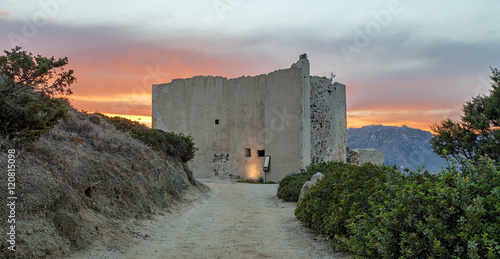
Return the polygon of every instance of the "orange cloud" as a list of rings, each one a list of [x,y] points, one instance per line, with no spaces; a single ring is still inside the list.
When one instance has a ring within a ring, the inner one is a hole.
[[[75,75],[79,81],[72,88],[74,94],[69,98],[72,105],[79,109],[94,112],[135,116],[151,116],[151,100],[152,84],[166,83],[176,78],[187,78],[199,75],[219,75],[229,77],[237,77],[249,72],[258,73],[255,65],[249,62],[240,61],[236,57],[212,56],[191,51],[159,48],[159,47],[128,46],[123,48],[114,48],[95,51],[84,50],[68,56],[70,63],[68,67],[75,70]]]
[[[90,112],[99,112],[107,114],[118,114],[122,116],[139,116],[143,121],[146,115],[149,121],[151,114],[151,90],[152,84],[169,82],[175,78],[186,78],[198,75],[219,75],[229,77],[237,77],[252,72],[256,74],[260,73],[254,64],[238,60],[234,58],[211,56],[205,54],[180,50],[163,49],[158,47],[149,48],[131,46],[121,49],[90,51],[83,51],[70,56],[70,66],[74,69],[79,82],[73,87],[74,95],[70,97],[70,101],[76,108],[86,110]],[[377,93],[381,88],[374,85],[370,86],[347,85],[348,103],[348,127],[360,127],[366,125],[379,124],[400,126],[404,125],[429,131],[429,124],[440,121],[450,114],[450,110],[445,104],[428,101],[402,99],[381,93]],[[368,89],[362,95],[360,89]]]
[[[12,13],[12,11],[8,10],[6,11],[1,11],[0,13],[0,17],[4,17],[9,18]]]

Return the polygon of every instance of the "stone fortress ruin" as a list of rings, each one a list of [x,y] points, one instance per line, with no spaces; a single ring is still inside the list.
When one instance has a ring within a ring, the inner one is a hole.
[[[197,177],[208,177],[216,175],[230,175],[256,179],[262,177],[272,181],[278,181],[290,173],[299,172],[311,163],[327,161],[347,161],[346,85],[335,82],[330,78],[310,75],[310,63],[305,53],[290,68],[275,71],[265,75],[247,76],[232,79],[216,76],[198,76],[186,79],[175,79],[169,83],[153,85],[152,104],[153,128],[191,135],[199,149],[189,165]],[[267,158],[269,162],[266,174],[263,169]]]

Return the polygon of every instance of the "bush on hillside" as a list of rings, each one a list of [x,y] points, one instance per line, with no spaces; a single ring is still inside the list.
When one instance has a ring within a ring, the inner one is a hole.
[[[330,237],[334,249],[353,252],[355,257],[376,258],[498,258],[500,254],[500,175],[499,168],[492,160],[480,159],[478,164],[469,163],[458,169],[454,165],[437,175],[426,172],[417,172],[401,173],[390,167],[364,165],[359,167],[347,165],[325,173],[325,177],[309,190],[303,199],[298,204],[295,212],[298,218],[307,225],[316,229],[320,233]]]
[[[66,99],[53,98],[46,96],[41,97],[29,89],[25,89],[18,91],[9,91],[10,88],[0,83],[0,110],[0,119],[1,135],[7,139],[13,140],[18,143],[28,143],[39,140],[40,136],[49,131],[53,126],[57,124],[59,120],[67,117],[69,104]]]
[[[29,143],[37,140],[60,120],[67,117],[69,105],[65,99],[56,98],[57,95],[72,94],[70,87],[76,81],[73,70],[65,70],[64,67],[69,63],[67,58],[56,59],[53,57],[49,58],[22,51],[20,47],[16,47],[10,51],[4,51],[5,55],[0,56],[0,135],[5,138],[20,143]]]
[[[180,158],[182,162],[186,162],[192,159],[197,149],[191,136],[186,136],[181,133],[179,134],[171,132],[167,132],[159,129],[153,129],[149,128],[143,124],[121,117],[111,117],[100,114],[99,115],[119,130],[129,133],[132,137],[146,144],[156,151],[160,151],[167,155]]]

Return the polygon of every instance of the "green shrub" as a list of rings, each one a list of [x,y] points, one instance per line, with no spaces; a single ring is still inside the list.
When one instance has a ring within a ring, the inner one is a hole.
[[[408,176],[402,177],[396,182],[389,182],[385,185],[391,190],[388,200],[382,205],[372,209],[371,215],[366,214],[351,222],[350,228],[353,238],[347,243],[349,248],[362,256],[416,258],[426,257],[445,258],[500,258],[500,176],[499,169],[492,160],[480,159],[476,165],[466,164],[459,171],[455,165],[443,171],[440,175],[422,174],[414,173]]]
[[[386,179],[386,175],[392,174],[395,170],[390,167],[384,167],[367,164],[360,166],[336,163],[328,167],[331,171],[325,172],[323,179],[313,186],[299,202],[295,211],[296,216],[307,225],[316,229],[319,233],[335,237],[334,240],[340,240],[349,236],[348,226],[347,221],[352,218],[364,213],[370,208],[369,197],[373,196],[373,200],[381,202],[384,198],[382,194],[383,183]],[[335,245],[337,249],[345,250],[340,243]]]
[[[367,165],[360,166],[344,165],[330,166],[334,170],[324,173],[325,177],[309,190],[305,197],[299,201],[295,212],[298,218],[307,225],[316,229],[320,234],[328,235],[335,250],[350,251],[355,257],[368,258],[500,258],[500,176],[499,167],[491,160],[481,159],[477,164],[468,163],[459,169],[453,165],[437,175],[426,172],[417,172],[401,173],[390,167]],[[329,165],[321,165],[326,169]]]
[[[0,135],[23,145],[37,140],[62,119],[67,117],[69,106],[67,100],[55,97],[60,95],[72,93],[70,86],[77,81],[72,70],[64,70],[69,60],[65,58],[56,59],[52,57],[48,58],[22,51],[20,47],[16,47],[9,51],[4,51],[4,55],[0,56]]]
[[[385,177],[385,182],[379,183],[380,194],[384,197],[383,200],[372,197],[366,197],[367,201],[370,206],[364,213],[360,213],[346,220],[348,232],[339,241],[341,248],[355,253],[359,256],[366,256],[376,258],[395,258],[403,256],[403,251],[413,251],[408,245],[414,245],[419,246],[433,239],[431,235],[427,241],[424,236],[416,236],[414,231],[417,226],[421,226],[422,220],[429,216],[417,209],[424,204],[428,204],[432,205],[436,200],[427,191],[432,189],[436,182],[438,176],[425,172],[421,173],[409,172],[407,175],[395,172]],[[405,237],[412,240],[412,244],[403,244],[402,241]],[[431,227],[440,232],[442,226],[437,224]],[[407,195],[409,191],[411,194]]]
[[[10,87],[0,83],[0,127],[1,133],[4,137],[19,143],[29,143],[37,140],[45,133],[58,123],[59,120],[67,117],[69,104],[66,99],[54,98],[47,96],[40,96],[33,91],[27,88],[22,88],[14,90]]]
[[[305,182],[311,178],[313,174],[306,171],[307,172],[289,174],[280,181],[278,187],[277,196],[285,201],[298,201],[301,189]]]
[[[305,182],[310,180],[310,179],[314,174],[319,172],[325,174],[342,167],[346,166],[348,165],[341,162],[333,162],[329,163],[323,162],[322,163],[312,164],[308,166],[304,172],[298,173],[293,173],[288,175],[279,182],[278,191],[277,196],[285,201],[298,201],[301,189]]]
[[[186,136],[181,133],[179,134],[171,132],[167,132],[159,129],[153,129],[149,128],[143,124],[120,117],[109,117],[102,114],[98,114],[101,116],[107,121],[119,130],[129,133],[134,138],[146,144],[156,151],[160,151],[167,155],[180,158],[182,162],[186,162],[192,159],[197,149],[194,144],[193,138],[190,136]]]

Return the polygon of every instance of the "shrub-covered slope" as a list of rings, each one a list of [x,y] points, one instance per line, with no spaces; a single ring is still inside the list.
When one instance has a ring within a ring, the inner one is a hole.
[[[492,160],[482,159],[474,163],[467,164],[459,168],[452,166],[437,174],[426,172],[417,172],[401,173],[393,167],[370,165],[357,166],[336,162],[313,165],[305,172],[290,176],[280,183],[280,190],[288,189],[288,193],[300,192],[300,186],[296,183],[312,173],[318,171],[326,175],[312,187],[298,203],[295,213],[298,219],[329,238],[333,247],[337,250],[352,252],[355,258],[500,258],[500,169]]]
[[[117,242],[113,236],[118,236],[124,229],[121,222],[145,218],[170,206],[187,188],[202,189],[206,188],[194,179],[179,157],[166,156],[117,129],[97,114],[91,115],[70,110],[68,118],[58,124],[36,142],[23,148],[16,147],[15,143],[0,138],[0,146],[2,150],[2,170],[6,170],[8,150],[15,149],[16,179],[15,194],[18,198],[16,202],[16,254],[7,250],[7,243],[2,239],[0,257],[37,258],[63,257],[75,249],[83,249],[97,243],[111,244]],[[0,176],[0,186],[7,186],[7,174],[3,172]],[[10,211],[1,209],[0,218],[6,219]],[[7,191],[1,191],[0,198],[6,202]],[[8,224],[2,224],[2,233],[7,233]]]

